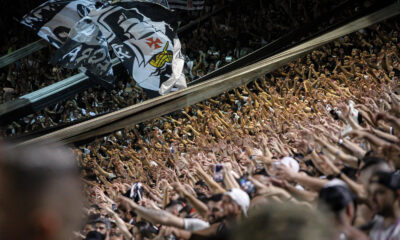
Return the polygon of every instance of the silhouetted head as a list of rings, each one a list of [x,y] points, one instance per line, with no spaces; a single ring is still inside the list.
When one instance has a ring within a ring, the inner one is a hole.
[[[0,151],[0,236],[5,239],[39,239],[43,240],[58,239],[64,239],[70,235],[80,221],[81,201],[81,196],[79,176],[72,152],[58,144],[52,145],[31,145],[27,147],[3,146]]]

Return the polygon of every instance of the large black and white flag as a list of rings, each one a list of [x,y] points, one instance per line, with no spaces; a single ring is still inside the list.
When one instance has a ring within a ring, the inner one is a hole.
[[[205,0],[170,0],[168,1],[170,8],[174,9],[189,10],[202,10],[204,7]]]
[[[176,36],[177,24],[177,19],[175,14],[167,8],[159,4],[141,1],[122,1],[104,8],[93,10],[89,15],[98,25],[117,56],[122,62],[139,86],[146,90],[150,96],[166,93],[173,89],[180,89],[186,87],[186,83],[182,74],[178,69],[173,70],[173,66],[178,66],[181,64],[173,64],[174,56],[174,49],[177,56],[180,51],[174,41]],[[169,86],[160,89],[164,83]]]
[[[86,74],[93,80],[105,86],[112,86],[114,82],[110,56],[107,43],[111,46],[114,52],[140,87],[146,90],[151,97],[187,87],[185,77],[182,73],[184,62],[181,52],[180,43],[176,33],[178,21],[175,14],[165,6],[166,0],[139,1],[125,0],[109,5],[102,5],[98,7],[99,0],[49,0],[25,16],[22,23],[32,28],[41,36],[59,49],[51,61],[54,63],[58,63],[67,68],[78,68]]]
[[[63,67],[71,69],[79,69],[87,75],[88,75],[90,79],[103,86],[108,88],[114,86],[114,80],[111,59],[106,39],[105,38],[99,29],[98,25],[93,22],[91,18],[85,17],[74,26],[70,32],[69,37],[66,41],[65,44],[60,47],[52,58],[52,64],[59,64]]]
[[[32,29],[41,37],[53,45],[58,48],[65,42],[72,27],[82,18],[88,15],[90,11],[94,9],[96,5],[97,0],[49,0],[36,8],[22,18],[21,23]]]
[[[172,64],[172,76],[166,81],[161,84],[159,91],[160,94],[163,95],[172,91],[173,91],[186,88],[187,86],[185,75],[183,74],[184,62],[184,57],[181,52],[181,46],[180,42],[178,38],[175,38],[174,41],[173,55]]]

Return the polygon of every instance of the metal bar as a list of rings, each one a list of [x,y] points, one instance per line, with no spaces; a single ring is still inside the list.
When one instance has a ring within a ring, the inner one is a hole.
[[[217,95],[252,81],[256,77],[274,70],[299,57],[303,56],[313,50],[338,38],[394,16],[400,13],[400,7],[398,2],[389,6],[383,9],[358,19],[321,36],[303,43],[290,49],[263,60],[255,64],[241,68],[199,84],[179,91],[171,94],[152,99],[88,121],[33,139],[24,142],[19,145],[25,145],[40,142],[49,142],[56,140],[71,143],[106,134],[175,111]]]
[[[0,68],[2,68],[16,61],[42,49],[47,46],[47,42],[42,39],[27,45],[26,46],[12,52],[2,57],[0,57]]]
[[[224,6],[217,9],[213,12],[206,15],[195,20],[190,22],[184,26],[180,28],[179,27],[178,33],[181,33],[189,29],[205,20],[214,15],[218,13],[227,7],[225,6]]]
[[[62,100],[70,97],[74,95],[78,92],[84,91],[92,86],[92,84],[84,73],[80,73],[66,79],[48,86],[36,91],[25,95],[13,101],[7,102],[0,105],[0,123],[5,124],[11,120],[27,115],[40,110],[48,106],[56,103]],[[117,66],[120,62],[118,58],[114,58],[112,61],[113,66]]]
[[[50,105],[54,104],[87,89],[93,85],[88,80],[87,76],[82,73],[78,74],[34,92],[22,96],[17,99],[0,105],[0,124],[5,124],[20,117],[28,115],[36,111],[39,111]],[[9,64],[16,60],[28,55],[34,51],[34,49],[39,49],[40,45],[47,43],[43,40],[40,40],[27,46],[1,58],[4,59],[4,64],[7,63]],[[224,9],[224,6],[210,14],[200,18],[178,29],[177,32],[180,33]],[[117,57],[111,60],[114,67],[122,62]]]
[[[0,68],[7,66],[12,63],[31,54],[40,50],[49,45],[48,44],[44,39],[43,39],[39,39],[41,40],[36,41],[10,53],[1,57],[0,58]],[[199,23],[218,13],[227,7],[225,6],[218,9],[211,13],[190,22],[184,26],[181,27],[178,31],[178,33],[181,33],[189,29]]]

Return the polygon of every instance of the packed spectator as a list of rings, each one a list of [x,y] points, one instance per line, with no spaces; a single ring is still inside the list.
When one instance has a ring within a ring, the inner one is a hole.
[[[396,19],[387,22],[375,25],[339,39],[247,85],[187,108],[180,112],[141,124],[132,129],[125,129],[75,149],[85,183],[85,191],[88,198],[88,219],[85,228],[94,229],[100,221],[109,222],[112,227],[102,233],[117,239],[245,239],[250,236],[254,239],[315,239],[400,239],[399,210],[400,175],[396,171],[399,167],[400,94],[398,76],[400,72],[398,52],[399,46]],[[83,230],[77,234],[85,238]]]
[[[182,51],[185,56],[185,73],[188,83],[224,66],[281,37],[291,29],[295,29],[303,24],[308,23],[345,1],[337,1],[325,0],[323,5],[318,1],[304,1],[304,4],[293,4],[289,1],[274,1],[267,3],[260,1],[206,1],[204,10],[191,13],[177,10],[177,14],[182,17],[181,27],[203,16],[217,12],[206,20],[180,34],[182,45]],[[98,87],[91,88],[53,106],[48,107],[41,111],[24,117],[10,123],[2,129],[1,136],[15,136],[59,125],[108,113],[137,103],[146,100],[147,96],[123,70],[116,69],[116,89],[108,90]],[[21,96],[32,92],[76,74],[78,72],[50,65],[49,60],[56,50],[49,46],[40,51],[18,61],[0,70],[0,78],[2,83],[0,87],[0,104],[14,100]],[[35,39],[34,34],[18,22],[15,16],[12,21],[6,21],[3,25],[8,27],[2,32],[7,32],[11,39],[3,44],[3,48],[0,52],[4,54],[9,53],[23,46],[29,38]],[[17,6],[16,15],[21,16],[38,5],[39,1],[34,1],[25,7]],[[341,19],[338,13],[333,20],[325,19],[325,26]],[[355,9],[347,9],[342,15],[348,16],[354,13]]]
[[[82,224],[73,234],[76,239],[297,239],[368,239],[377,240],[400,239],[400,173],[400,137],[399,34],[398,17],[343,37],[246,85],[186,108],[181,111],[145,122],[73,148],[84,184],[83,189],[86,199]],[[8,180],[13,183],[14,175],[3,174],[5,181],[0,181],[0,201],[12,207],[7,213],[11,215],[13,209],[20,214],[25,213],[13,202],[1,197]],[[0,159],[0,172],[9,169],[28,169],[36,164],[20,165]],[[67,197],[70,189],[57,185],[56,189]],[[47,168],[42,168],[38,175],[44,178]],[[38,237],[47,231],[31,231]],[[93,92],[89,91],[82,96],[90,98]],[[133,83],[129,87],[139,94]],[[80,104],[71,102],[72,109]],[[127,88],[121,81],[121,91]],[[17,154],[10,159],[24,157]],[[24,192],[30,188],[22,184]],[[61,200],[49,198],[55,203]],[[76,109],[78,116],[82,107]]]

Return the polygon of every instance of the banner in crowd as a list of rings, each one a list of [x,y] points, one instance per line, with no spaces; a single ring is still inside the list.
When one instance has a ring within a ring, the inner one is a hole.
[[[149,95],[159,94],[161,86],[169,80],[168,84],[173,86],[165,88],[164,94],[173,88],[182,88],[181,78],[181,74],[175,73],[180,77],[173,77],[174,41],[176,36],[177,24],[177,19],[174,13],[161,5],[148,2],[138,1],[122,1],[101,9],[94,10],[89,14],[97,24],[117,56],[122,62],[139,86],[148,91]],[[180,46],[179,49],[175,48],[175,52],[180,52]]]
[[[95,8],[96,4],[96,0],[49,0],[33,10],[22,18],[21,23],[32,29],[41,37],[53,45],[58,49],[65,42],[71,29],[80,19],[89,14],[89,12]]]
[[[168,1],[170,8],[174,9],[189,10],[202,10],[204,7],[205,0],[170,0]]]
[[[52,62],[54,65],[58,63],[63,67],[71,69],[75,69],[78,68],[97,83],[102,85],[105,87],[112,87],[114,83],[112,65],[107,42],[99,28],[89,17],[85,17],[76,24],[71,30],[69,36],[64,45],[59,48],[53,57]]]
[[[184,63],[179,40],[176,33],[178,22],[175,13],[160,3],[155,3],[147,1],[139,1],[123,0],[113,4],[96,8],[96,1],[82,0],[69,1],[51,0],[40,6],[24,17],[22,23],[37,31],[40,36],[47,40],[59,49],[51,61],[54,63],[58,63],[67,68],[78,68],[102,85],[109,86],[113,85],[113,74],[108,47],[108,43],[138,85],[147,91],[148,95],[152,97],[186,87],[185,77],[182,73]]]

